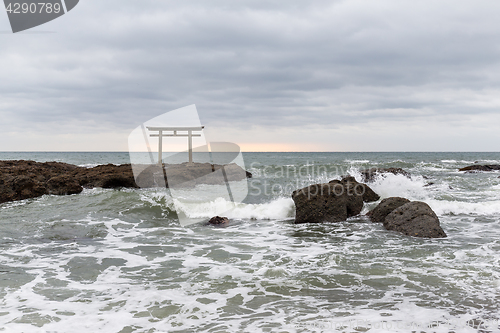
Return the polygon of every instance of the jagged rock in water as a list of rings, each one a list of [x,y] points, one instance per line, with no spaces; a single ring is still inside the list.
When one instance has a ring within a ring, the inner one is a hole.
[[[392,211],[401,206],[405,204],[410,202],[410,200],[404,198],[398,197],[391,197],[382,200],[375,208],[366,214],[372,222],[384,222],[387,215],[389,215]]]
[[[226,217],[215,216],[210,219],[208,223],[214,225],[224,225],[229,223],[229,219]]]
[[[392,230],[397,231],[409,236],[431,238],[443,238],[447,236],[440,225],[439,219],[435,213],[426,203],[417,201],[407,203],[397,208],[387,215],[383,223],[384,227],[388,230]]]
[[[134,165],[128,164],[118,165],[110,164],[87,168],[59,162],[47,162],[43,163],[23,160],[0,161],[0,203],[38,197],[46,194],[63,195],[80,193],[85,188],[92,188],[96,187],[111,188],[126,187],[130,188],[147,187],[168,187],[168,176],[165,180],[165,173],[161,165]],[[187,182],[186,186],[193,186],[197,184],[219,184],[229,181],[243,180],[252,176],[236,164],[222,165],[216,165],[196,163],[191,166],[186,164],[165,165],[165,169],[171,174],[173,182],[177,181],[181,183]],[[134,175],[134,171],[137,172],[137,183]]]
[[[334,180],[326,184],[315,184],[293,192],[292,197],[296,207],[296,212],[295,223],[308,223],[337,222],[344,221],[349,217],[356,216],[361,212],[364,202],[369,202],[378,200],[379,196],[365,184],[359,183],[352,177],[345,177],[341,180]]]
[[[81,193],[83,190],[83,188],[76,179],[68,175],[63,175],[59,176],[53,177],[47,181],[46,186],[49,194],[58,195],[68,195]]]
[[[380,174],[391,173],[395,175],[403,175],[407,177],[411,177],[410,173],[401,168],[371,168],[369,169],[361,170],[360,172],[363,178],[362,180],[365,182],[373,182],[377,176],[378,175]]]
[[[500,171],[500,165],[471,165],[473,166],[469,166],[462,168],[460,168],[459,171],[464,171],[468,173],[484,172],[499,171]]]

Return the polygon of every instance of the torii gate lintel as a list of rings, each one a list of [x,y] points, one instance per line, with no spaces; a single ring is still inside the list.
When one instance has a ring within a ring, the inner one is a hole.
[[[192,148],[192,137],[201,137],[201,134],[194,134],[192,133],[204,130],[204,126],[200,126],[198,127],[147,127],[148,130],[154,132],[158,132],[158,134],[150,134],[151,137],[159,137],[158,154],[158,164],[162,165],[162,149],[163,151],[162,142],[162,137],[188,137],[189,165],[193,165]],[[177,132],[188,132],[185,134],[180,134]],[[164,134],[165,131],[168,134]],[[168,133],[171,132],[172,134]]]

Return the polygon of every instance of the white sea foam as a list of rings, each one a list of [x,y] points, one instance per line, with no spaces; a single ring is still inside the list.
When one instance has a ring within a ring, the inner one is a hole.
[[[346,159],[345,161],[346,163],[357,164],[363,164],[370,163],[370,160],[350,160]]]
[[[83,164],[77,165],[80,167],[89,168],[93,168],[102,164],[92,163],[88,163],[90,164]]]
[[[429,193],[424,186],[428,183],[421,177],[417,176],[409,178],[403,175],[385,174],[377,177],[374,183],[368,185],[383,198],[392,197],[404,197],[412,201],[417,200],[424,201],[429,199]]]
[[[456,215],[461,214],[488,215],[496,215],[500,214],[500,201],[471,202],[452,201],[440,200],[427,200],[427,202],[435,212],[439,215],[452,214]]]
[[[172,222],[172,216],[160,213],[174,209],[174,202],[168,190],[140,189],[118,191],[106,189],[84,190],[83,195],[63,197],[48,196],[2,211],[2,250],[0,254],[2,286],[0,325],[5,332],[62,332],[66,331],[113,332],[209,332],[385,332],[498,332],[498,295],[500,284],[498,245],[500,230],[498,223],[498,180],[452,173],[450,164],[446,175],[439,174],[430,188],[424,186],[428,181],[416,175],[410,178],[388,174],[369,185],[384,197],[397,195],[427,202],[439,215],[448,239],[416,239],[385,230],[380,224],[364,222],[358,219],[337,223],[295,225],[281,221],[293,216],[293,202],[289,197],[280,199],[269,198],[266,204],[235,204],[223,199],[205,201],[186,190],[178,199],[188,214],[204,216],[227,209],[229,218],[250,220],[225,229],[196,225],[186,228]],[[491,326],[472,329],[471,324],[483,320]],[[417,165],[411,172],[418,175],[421,168]],[[428,163],[424,165],[439,168],[438,164]],[[322,182],[321,177],[309,181]]]
[[[456,160],[441,160],[442,163],[457,164],[455,163],[468,164],[473,164],[477,161],[458,160],[460,161]]]
[[[294,211],[294,204],[291,198],[279,198],[268,203],[258,204],[252,204],[236,203],[228,201],[223,198],[218,198],[213,201],[201,203],[196,203],[184,202],[174,198],[176,208],[182,211],[188,218],[210,218],[217,215],[223,215],[229,218],[236,219],[242,219],[281,220],[293,217]]]

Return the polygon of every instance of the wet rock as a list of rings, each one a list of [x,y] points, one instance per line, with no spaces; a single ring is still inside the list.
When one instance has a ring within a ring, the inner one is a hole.
[[[407,199],[399,197],[391,197],[382,200],[375,208],[366,214],[372,222],[379,222],[383,223],[387,215],[388,215],[397,208],[411,201]]]
[[[217,226],[224,225],[225,225],[229,223],[229,219],[226,217],[215,216],[210,219],[208,223],[214,225],[219,225]]]
[[[168,187],[168,184],[166,182],[166,176],[163,167],[156,164],[154,165],[134,165],[134,170],[136,178],[136,184],[141,188],[164,187]]]
[[[0,202],[22,200],[40,196],[46,193],[47,190],[43,183],[39,182],[35,177],[31,177],[28,173],[28,175],[19,175],[7,178],[0,187]]]
[[[117,165],[111,164],[101,165],[91,168],[80,168],[72,173],[73,177],[78,180],[80,185],[86,188],[90,188],[99,187],[106,188],[129,187],[136,188],[138,187],[135,181],[133,172],[130,164]]]
[[[389,173],[391,173],[395,175],[403,175],[410,178],[411,174],[401,168],[371,168],[369,169],[361,170],[362,180],[362,181],[367,182],[372,182],[376,179],[377,175]]]
[[[471,165],[473,166],[469,166],[462,168],[460,168],[459,171],[464,171],[467,173],[486,172],[496,171],[500,171],[500,165]]]
[[[0,203],[38,197],[46,194],[63,195],[80,193],[85,188],[92,188],[96,187],[109,188],[125,187],[129,188],[148,187],[168,187],[163,166],[147,165],[141,166],[135,165],[133,169],[131,164],[116,165],[110,164],[97,166],[93,168],[86,168],[59,162],[49,162],[41,163],[32,161],[18,160],[16,161],[0,161]],[[175,165],[168,165],[168,169],[175,181],[191,181],[195,184],[201,183],[208,184],[217,184],[226,181],[242,180],[252,176],[247,172],[235,164],[223,165],[216,165],[196,163],[191,167],[185,164]],[[138,172],[136,184],[133,170]],[[214,176],[218,171],[219,177]]]
[[[380,197],[366,185],[359,183],[352,177],[345,177],[341,180],[333,180],[327,184],[316,184],[297,190],[292,193],[292,198],[296,207],[296,212],[295,223],[308,223],[337,222],[344,221],[348,218],[359,214],[363,207],[363,202],[377,201]]]
[[[52,177],[47,181],[46,186],[47,190],[47,194],[60,195],[66,195],[77,194],[82,192],[83,188],[76,179],[68,175],[62,175],[60,176]]]
[[[48,193],[49,190],[46,183],[49,179],[62,173],[71,172],[78,167],[63,163],[54,162],[46,163],[40,163],[22,160],[18,161],[6,160],[8,161],[0,161],[0,203],[11,201],[22,200],[41,196]]]
[[[230,181],[239,181],[247,178],[251,178],[251,174],[234,163],[226,165],[215,165],[208,163],[196,163],[193,165],[183,164],[165,165],[165,172],[167,181],[169,187],[193,187],[200,184],[218,185],[222,185]]]
[[[407,203],[397,208],[387,215],[383,223],[384,227],[388,230],[392,230],[397,231],[409,236],[431,238],[443,238],[447,236],[440,225],[439,219],[435,213],[426,203],[416,201]]]

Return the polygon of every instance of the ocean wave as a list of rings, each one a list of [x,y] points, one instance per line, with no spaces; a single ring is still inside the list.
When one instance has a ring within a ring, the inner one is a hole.
[[[363,164],[370,163],[370,160],[351,160],[348,159],[344,160],[344,162],[354,164]]]
[[[413,200],[425,200],[429,198],[429,192],[425,187],[427,181],[421,176],[413,176],[409,178],[403,175],[396,175],[388,173],[389,174],[377,175],[374,182],[369,184],[372,189],[383,198],[392,197],[404,197]],[[359,171],[352,168],[349,172],[355,177],[358,182],[362,182],[362,177]]]
[[[442,163],[447,163],[454,164],[458,163],[465,164],[473,164],[477,162],[478,161],[473,161],[461,160],[459,161],[451,159],[452,160],[441,160]]]
[[[259,204],[234,203],[223,198],[218,198],[213,201],[200,203],[196,203],[184,202],[180,200],[174,199],[176,209],[181,211],[189,218],[197,219],[198,218],[210,218],[217,215],[222,215],[232,219],[248,219],[271,220],[281,220],[293,217],[295,208],[292,198],[279,198],[267,203]]]
[[[500,212],[500,201],[471,202],[452,201],[440,200],[428,200],[427,202],[436,213],[438,215],[447,215],[451,214],[456,215],[462,214],[471,215],[498,215]]]
[[[95,163],[91,163],[89,164],[82,164],[78,165],[79,167],[88,168],[93,168],[98,166],[102,164]]]

